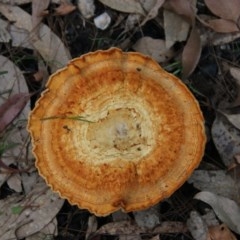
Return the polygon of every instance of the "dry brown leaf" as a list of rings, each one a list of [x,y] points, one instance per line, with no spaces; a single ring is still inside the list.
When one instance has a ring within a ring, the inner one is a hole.
[[[67,2],[63,2],[56,8],[55,9],[55,14],[58,15],[62,15],[60,16],[66,15],[70,13],[76,9],[76,6],[71,3]]]
[[[43,18],[43,14],[42,14],[47,8],[50,2],[50,0],[40,0],[42,1],[36,0],[32,0],[32,25],[33,33],[34,31],[39,38],[39,26]]]
[[[159,0],[139,0],[140,3],[143,8],[146,12],[149,12],[157,2]]]
[[[140,233],[145,232],[145,229],[144,229],[140,227],[136,224],[131,222],[132,221],[121,221],[119,222],[111,222],[99,228],[95,233],[96,234],[100,234],[119,235],[126,235],[133,234],[137,237]]]
[[[237,238],[235,236],[229,229],[225,224],[220,224],[222,225],[214,226],[209,227],[209,240],[237,240]]]
[[[20,111],[18,117],[14,121],[14,127],[8,128],[7,134],[3,134],[1,139],[1,143],[2,147],[4,146],[3,152],[1,154],[1,168],[5,168],[8,172],[7,174],[4,174],[2,170],[0,173],[0,186],[6,181],[9,174],[14,172],[20,171],[19,170],[8,167],[11,164],[18,165],[23,162],[29,161],[30,156],[29,156],[31,145],[26,146],[26,142],[28,138],[28,133],[26,130],[26,120],[30,110],[29,100],[24,109]],[[5,103],[9,97],[13,96],[14,94],[18,94],[22,92],[28,92],[28,88],[23,75],[21,71],[15,64],[5,57],[0,55],[0,68],[2,72],[0,75],[0,82],[1,90],[0,101],[0,105]],[[20,158],[24,160],[19,162]],[[7,106],[8,109],[11,106]],[[26,166],[22,167],[25,169]]]
[[[231,67],[230,66],[229,71],[231,75],[235,80],[237,85],[237,96],[235,100],[234,98],[234,102],[231,103],[231,106],[232,108],[240,106],[240,68],[235,67]]]
[[[8,30],[9,24],[7,21],[0,19],[0,42],[6,43],[10,41],[11,40],[11,36]]]
[[[221,45],[229,43],[235,40],[236,39],[240,38],[240,32],[226,33],[220,33],[202,28],[201,35],[202,44],[205,46],[209,44],[212,45],[216,46],[217,45]],[[201,23],[205,26],[209,28],[210,28],[208,22],[210,20],[212,20],[212,17],[208,15],[200,14],[198,15],[196,15],[196,17],[199,21]]]
[[[240,152],[238,155],[237,153],[234,157],[236,161],[236,165],[240,165]],[[236,167],[236,166],[235,165],[235,167]]]
[[[239,38],[240,38],[240,33],[238,32],[234,32],[236,33],[226,33],[228,34],[220,33],[215,33],[211,36],[210,40],[211,44],[213,44],[215,46],[229,43]]]
[[[30,41],[29,36],[29,32],[26,30],[22,28],[19,28],[12,24],[10,24],[9,28],[9,32],[11,36],[11,43],[13,47],[20,47],[30,49],[35,49]]]
[[[153,233],[160,234],[177,233],[184,233],[188,231],[186,224],[182,222],[174,221],[166,221],[164,222],[160,222],[160,224],[153,229],[152,232]]]
[[[84,18],[88,19],[94,16],[95,7],[94,0],[78,0],[77,3],[79,11],[80,11]]]
[[[34,189],[25,196],[24,195],[14,194],[4,199],[0,200],[0,207],[1,211],[0,218],[0,232],[1,240],[18,239],[22,239],[35,233],[39,231],[45,227],[56,215],[62,206],[65,201],[59,197],[58,194],[54,193],[48,188],[44,182],[40,180],[35,186]]]
[[[37,72],[33,74],[34,80],[34,81],[39,82],[43,80],[43,72],[41,71],[37,71]]]
[[[4,130],[18,115],[24,108],[29,100],[31,96],[29,93],[19,93],[9,97],[9,99],[7,101],[0,106],[0,132]]]
[[[156,60],[156,61],[161,63],[164,62],[168,61],[169,59],[173,57],[174,53],[173,50],[169,49],[167,49],[165,45],[165,41],[161,39],[154,39],[150,37],[142,37],[144,38],[140,38],[133,46],[133,49],[136,51],[140,52],[151,57]]]
[[[52,221],[48,223],[45,227],[38,232],[32,235],[25,238],[24,240],[53,240],[56,238],[53,238],[58,236],[58,223],[56,218],[55,216]]]
[[[187,226],[190,232],[193,237],[193,239],[200,240],[205,240],[207,239],[208,231],[207,225],[205,221],[203,219],[201,215],[196,211],[191,211],[190,214],[189,218],[187,221]]]
[[[228,120],[236,129],[240,130],[240,114],[239,107],[234,108],[236,109],[232,108],[222,111],[221,112]]]
[[[234,156],[240,152],[240,144],[239,146],[240,138],[240,131],[231,124],[226,118],[226,117],[221,114],[217,114],[216,118],[213,123],[211,131],[212,136],[214,143],[223,162],[226,166],[229,166],[234,160]]]
[[[194,25],[195,22],[196,2],[195,0],[168,0],[166,5],[165,7],[170,10],[171,10],[180,15],[184,17],[190,24]]]
[[[221,18],[234,21],[235,22],[237,22],[240,15],[240,10],[239,12],[240,6],[240,0],[217,0],[219,1],[213,0],[205,0],[205,3],[207,6],[211,11],[213,13]]]
[[[135,223],[127,220],[125,221],[112,222],[102,226],[94,233],[97,234],[101,234],[118,235],[122,236],[127,235],[132,235],[134,236],[136,240],[140,233],[145,233],[149,232],[155,234],[179,233],[184,233],[188,231],[186,224],[185,224],[181,222],[168,221],[160,223],[160,224],[153,229],[148,229],[141,227],[140,227]]]
[[[25,194],[27,194],[31,191],[32,191],[36,184],[39,178],[39,175],[37,171],[36,172],[35,164],[35,160],[36,159],[32,158],[32,169],[28,170],[28,172],[25,172],[21,173],[22,182],[22,186]],[[31,164],[28,164],[28,166],[31,166]]]
[[[187,39],[189,31],[189,27],[190,27],[189,23],[185,21],[182,17],[174,12],[164,9],[163,13],[164,21],[164,28],[166,44],[166,48],[170,48],[174,43],[180,41],[178,42],[184,41]]]
[[[157,0],[156,2],[149,11],[147,15],[141,23],[140,25],[142,26],[148,21],[156,17],[158,14],[159,9],[162,7],[165,2],[165,0]]]
[[[138,14],[132,13],[130,15],[129,13],[125,22],[125,24],[124,33],[129,31],[135,28],[137,24],[139,24],[140,21],[141,23],[142,16]]]
[[[188,178],[188,183],[193,184],[194,187],[202,191],[206,191],[210,192],[229,198],[233,200],[237,200],[239,198],[239,194],[238,187],[236,180],[230,176],[228,172],[224,170],[196,170],[196,172],[195,170],[189,179]]]
[[[16,173],[12,175],[8,178],[7,183],[10,189],[11,189],[18,193],[22,192],[22,181],[21,177],[19,173]]]
[[[230,20],[222,19],[213,19],[208,21],[208,26],[216,32],[225,33],[239,32],[239,29],[236,23]]]
[[[190,35],[186,44],[183,50],[182,57],[182,69],[183,67],[182,73],[182,77],[185,78],[189,76],[195,69],[197,65],[200,58],[202,47],[201,42],[200,35],[198,31],[194,26],[191,31]]]
[[[229,228],[235,232],[239,234],[240,232],[240,224],[239,226],[240,218],[240,208],[236,202],[230,199],[205,191],[204,191],[197,193],[194,197],[194,199],[197,199],[202,201],[206,203],[211,206],[215,213],[218,218],[223,222],[228,225]]]
[[[145,12],[140,3],[139,0],[130,0],[132,1],[126,0],[99,0],[101,3],[113,9],[117,10],[121,12],[132,13],[137,13],[143,15],[145,15]]]
[[[50,67],[52,72],[54,72],[61,67],[67,64],[71,57],[69,52],[58,37],[58,36],[53,33],[50,28],[43,24],[40,25],[39,34],[41,39],[32,38],[31,34],[30,34],[32,30],[31,17],[28,13],[24,11],[20,8],[16,6],[7,5],[0,3],[0,10],[1,14],[5,16],[9,21],[14,22],[14,25],[18,27],[18,28],[22,28],[28,31],[31,42],[35,48],[40,54],[48,64]]]

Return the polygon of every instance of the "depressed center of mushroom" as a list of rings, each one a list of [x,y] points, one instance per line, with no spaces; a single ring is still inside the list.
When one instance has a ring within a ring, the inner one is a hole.
[[[151,127],[148,121],[143,121],[141,114],[134,109],[130,108],[124,109],[117,109],[108,111],[106,116],[95,123],[89,124],[86,137],[89,142],[90,147],[95,153],[107,156],[113,156],[123,157],[129,159],[138,159],[146,155],[150,151],[153,144],[151,141],[152,137],[150,133],[151,133]]]

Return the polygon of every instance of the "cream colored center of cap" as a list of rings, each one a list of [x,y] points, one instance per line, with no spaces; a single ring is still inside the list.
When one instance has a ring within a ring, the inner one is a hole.
[[[153,144],[152,141],[152,131],[150,122],[142,118],[141,114],[134,109],[128,108],[124,109],[120,109],[110,110],[106,116],[95,123],[89,124],[86,137],[89,142],[89,146],[95,154],[115,157],[119,157],[129,159],[138,159],[146,155],[150,150]]]

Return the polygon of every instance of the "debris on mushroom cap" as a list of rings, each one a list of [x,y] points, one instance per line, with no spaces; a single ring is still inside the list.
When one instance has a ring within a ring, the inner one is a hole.
[[[107,215],[119,209],[126,211],[133,211],[146,208],[169,196],[184,183],[198,165],[204,152],[205,140],[203,117],[197,102],[189,90],[179,79],[163,70],[157,63],[150,58],[135,52],[124,52],[116,48],[87,54],[72,60],[68,65],[51,76],[43,93],[29,117],[28,127],[33,141],[33,149],[36,159],[36,165],[41,175],[52,188],[69,201],[100,216]]]

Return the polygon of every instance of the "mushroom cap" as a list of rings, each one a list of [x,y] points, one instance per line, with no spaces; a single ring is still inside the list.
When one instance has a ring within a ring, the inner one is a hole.
[[[104,216],[120,209],[128,212],[144,209],[168,197],[184,183],[199,164],[204,152],[205,141],[204,120],[197,101],[185,85],[173,75],[166,72],[151,58],[135,52],[123,52],[115,47],[108,50],[101,50],[84,55],[71,61],[68,65],[51,76],[44,91],[30,115],[28,126],[33,141],[33,151],[36,158],[36,165],[40,174],[52,189],[68,200],[71,204],[75,204],[99,216]]]

